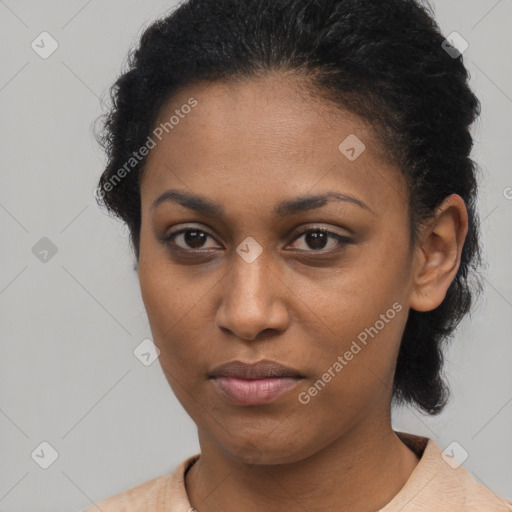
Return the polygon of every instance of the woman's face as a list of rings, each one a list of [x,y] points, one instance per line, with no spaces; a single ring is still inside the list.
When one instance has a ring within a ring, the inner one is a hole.
[[[139,268],[140,285],[155,342],[160,350],[160,363],[175,394],[198,427],[200,436],[228,453],[248,462],[284,463],[300,460],[322,449],[354,428],[372,429],[387,423],[395,362],[410,303],[412,262],[410,253],[407,196],[399,171],[379,157],[376,135],[358,117],[337,111],[327,102],[304,97],[293,82],[277,75],[241,82],[190,86],[163,108],[157,124],[168,122],[166,129],[157,131],[141,185],[142,215]],[[250,382],[211,374],[221,364],[237,361],[252,363],[267,359],[291,369],[292,376]],[[168,235],[185,229],[189,231],[164,240]]]

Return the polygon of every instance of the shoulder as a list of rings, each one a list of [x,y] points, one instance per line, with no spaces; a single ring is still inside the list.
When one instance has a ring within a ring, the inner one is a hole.
[[[454,450],[449,450],[441,451],[441,448],[432,440],[429,441],[430,453],[430,460],[433,468],[438,471],[436,476],[441,494],[442,495],[444,491],[444,498],[453,496],[455,500],[460,496],[462,505],[461,510],[469,512],[508,512],[512,511],[512,502],[509,501],[495,493],[489,488],[483,484],[478,482],[468,469],[458,463],[454,457]]]
[[[460,489],[465,498],[464,510],[471,511],[508,512],[512,511],[512,502],[497,494],[487,487],[476,480],[470,473],[470,472],[461,466],[456,472],[457,482]]]
[[[397,433],[401,439],[413,449],[420,456],[420,461],[403,488],[388,505],[379,512],[394,512],[399,510],[403,512],[443,512],[447,510],[461,512],[512,512],[512,503],[476,480],[469,471],[456,461],[454,450],[447,450],[443,451],[433,439],[402,433]]]
[[[143,511],[147,512],[169,510],[167,509],[188,511],[191,507],[188,500],[185,484],[185,475],[187,471],[199,458],[199,453],[178,464],[172,473],[154,478],[122,492],[104,499],[80,512],[138,512]]]
[[[165,502],[165,492],[169,476],[160,476],[153,479],[149,480],[129,489],[104,499],[81,512],[97,512],[100,510],[103,512],[133,512],[142,510],[159,509],[158,507]]]

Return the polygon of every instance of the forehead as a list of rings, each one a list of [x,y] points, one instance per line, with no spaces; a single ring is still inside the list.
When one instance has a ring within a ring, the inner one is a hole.
[[[153,196],[158,192],[177,185],[199,192],[211,192],[221,201],[231,199],[233,194],[259,193],[260,199],[282,197],[285,190],[294,195],[314,191],[315,186],[323,189],[334,187],[343,192],[358,194],[368,203],[383,206],[391,200],[405,197],[401,173],[381,156],[380,142],[372,128],[356,115],[335,107],[333,103],[314,95],[303,81],[280,75],[267,75],[256,78],[193,84],[180,91],[161,109],[155,128],[166,126],[148,157],[142,187],[143,200],[148,193]],[[191,99],[196,102],[193,108],[183,107],[191,104]]]

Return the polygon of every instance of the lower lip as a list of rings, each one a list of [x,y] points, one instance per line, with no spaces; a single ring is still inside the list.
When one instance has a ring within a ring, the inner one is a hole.
[[[275,400],[296,386],[301,378],[284,377],[278,378],[269,378],[253,380],[249,380],[231,377],[217,377],[212,380],[219,390],[232,402],[239,405],[259,405],[268,403]]]

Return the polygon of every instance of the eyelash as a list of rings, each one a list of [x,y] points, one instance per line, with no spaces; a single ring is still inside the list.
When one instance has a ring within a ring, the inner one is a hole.
[[[330,231],[324,228],[310,228],[299,233],[293,241],[294,242],[303,236],[312,233],[322,233],[329,236],[329,238],[333,238],[339,242],[336,247],[328,250],[308,250],[304,252],[308,253],[327,254],[335,251],[346,245],[352,244],[353,240],[337,233]],[[172,240],[179,235],[191,231],[202,233],[215,240],[215,238],[209,233],[201,229],[188,227],[189,228],[183,228],[177,231],[169,233],[160,238],[161,242],[168,246],[169,249],[176,252],[193,253],[203,253],[205,249],[185,249],[176,245]]]

